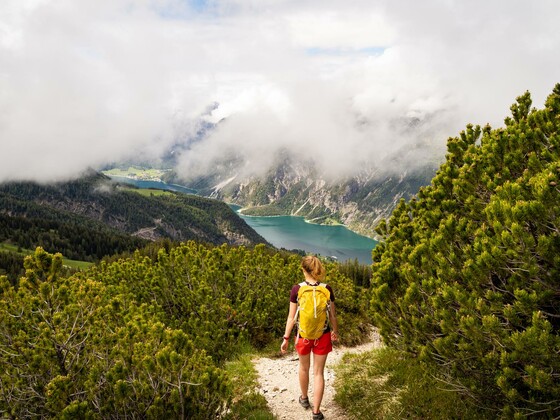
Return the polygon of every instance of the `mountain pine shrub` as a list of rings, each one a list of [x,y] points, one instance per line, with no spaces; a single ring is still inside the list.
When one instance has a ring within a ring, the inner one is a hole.
[[[386,343],[438,367],[439,379],[450,388],[475,399],[477,403],[506,417],[531,415],[552,416],[560,411],[560,83],[548,98],[543,109],[534,109],[528,91],[511,108],[512,116],[505,119],[505,127],[497,129],[469,125],[458,137],[449,139],[446,159],[429,186],[421,189],[416,198],[407,203],[401,201],[388,221],[381,222],[376,230],[385,238],[373,251],[371,311]]]
[[[279,346],[287,317],[291,287],[302,279],[300,255],[273,252],[261,244],[252,249],[224,245],[216,247],[190,242],[175,246],[163,246],[157,252],[150,248],[146,256],[138,252],[130,257],[101,263],[85,271],[68,276],[63,275],[61,254],[51,255],[40,248],[25,260],[26,274],[13,286],[5,276],[0,277],[0,418],[85,418],[177,418],[204,419],[236,416],[230,409],[262,410],[262,399],[250,395],[240,407],[238,396],[232,395],[234,384],[226,363],[249,347]],[[366,338],[365,294],[351,280],[339,272],[336,264],[328,263],[327,280],[335,289],[342,342],[359,343]]]
[[[216,366],[209,355],[194,346],[191,336],[182,331],[165,325],[156,308],[137,302],[132,294],[121,288],[112,289],[97,280],[61,277],[62,258],[60,254],[52,255],[39,248],[34,255],[25,258],[26,274],[15,288],[4,276],[0,278],[0,418],[182,418],[205,419],[214,417],[226,407],[231,394],[231,385],[223,370]]]

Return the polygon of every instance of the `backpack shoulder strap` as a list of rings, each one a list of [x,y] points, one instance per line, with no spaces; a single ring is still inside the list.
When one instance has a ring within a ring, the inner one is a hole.
[[[326,287],[328,286],[327,283],[320,283],[320,286],[324,287],[327,290],[328,294],[327,312],[330,312],[331,294],[331,291]]]
[[[317,286],[320,286],[327,290],[329,293],[329,300],[330,298],[330,291],[328,287],[328,284],[326,283],[321,283]]]

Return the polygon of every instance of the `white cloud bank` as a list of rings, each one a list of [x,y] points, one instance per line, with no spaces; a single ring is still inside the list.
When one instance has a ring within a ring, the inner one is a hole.
[[[455,135],[467,122],[500,125],[515,97],[529,89],[536,105],[540,107],[555,83],[560,82],[560,33],[557,29],[560,3],[555,0],[532,2],[516,0],[469,1],[439,0],[354,1],[226,0],[3,0],[0,4],[0,181],[15,179],[62,179],[78,175],[83,169],[136,156],[158,156],[180,137],[187,136],[210,103],[220,103],[210,117],[215,121],[226,118],[210,136],[181,157],[183,174],[199,170],[225,151],[235,149],[257,168],[264,168],[281,146],[317,160],[334,173],[351,171],[367,162],[383,166],[385,156],[422,144],[441,157],[446,138]],[[420,124],[414,128],[405,126],[414,116]]]

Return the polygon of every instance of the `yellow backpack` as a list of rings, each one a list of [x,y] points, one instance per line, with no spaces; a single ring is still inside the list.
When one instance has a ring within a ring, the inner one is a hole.
[[[298,307],[294,318],[298,323],[298,336],[308,339],[317,339],[321,337],[328,326],[328,313],[330,305],[330,292],[324,283],[320,283],[317,285],[311,285],[306,282],[301,282],[298,294]]]

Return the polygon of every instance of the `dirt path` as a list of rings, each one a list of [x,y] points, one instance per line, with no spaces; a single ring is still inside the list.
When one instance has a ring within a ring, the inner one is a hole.
[[[289,420],[312,419],[311,410],[305,410],[298,404],[298,397],[300,393],[298,378],[298,358],[296,352],[291,352],[280,358],[260,358],[253,361],[259,376],[260,387],[259,392],[264,395],[273,413],[281,420]],[[334,390],[333,385],[335,376],[333,366],[340,362],[343,355],[347,353],[361,353],[381,346],[381,342],[377,333],[373,333],[371,342],[352,348],[337,347],[328,355],[325,371],[325,389],[321,409],[327,420],[350,420],[343,411],[334,401]],[[313,391],[312,387],[313,381],[313,366],[310,368],[310,400],[312,401]],[[289,343],[291,349],[294,343]]]

